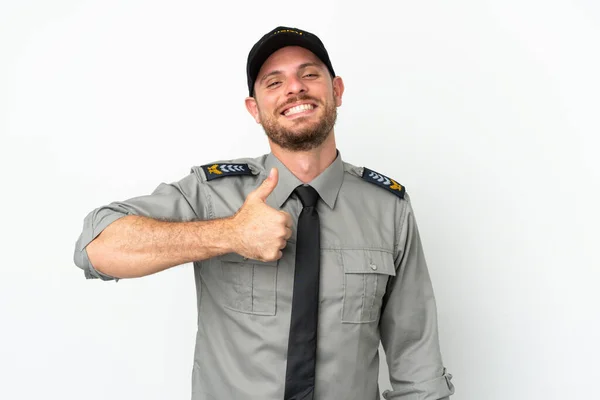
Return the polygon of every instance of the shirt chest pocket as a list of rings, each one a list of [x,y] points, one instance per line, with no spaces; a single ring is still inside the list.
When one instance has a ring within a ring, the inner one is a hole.
[[[232,253],[219,257],[220,269],[223,286],[223,293],[221,293],[225,307],[240,312],[259,315],[275,315],[276,305],[277,261],[271,262],[263,262],[255,260],[247,259],[235,253]]]
[[[382,304],[382,299],[385,294],[388,280],[396,274],[392,253],[384,251],[364,250],[342,250],[342,256],[344,279],[344,293],[342,313],[342,323],[366,323],[378,321]]]

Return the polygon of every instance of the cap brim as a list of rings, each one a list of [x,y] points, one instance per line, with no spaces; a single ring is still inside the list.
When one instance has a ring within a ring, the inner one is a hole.
[[[255,54],[251,56],[251,60],[248,66],[248,72],[249,76],[254,77],[254,82],[258,78],[258,74],[265,61],[275,52],[283,47],[292,46],[297,46],[302,47],[310,51],[314,54],[325,64],[324,60],[328,60],[328,55],[324,53],[321,47],[311,42],[311,41],[308,37],[304,37],[294,33],[282,33],[272,36],[266,40],[256,49]]]

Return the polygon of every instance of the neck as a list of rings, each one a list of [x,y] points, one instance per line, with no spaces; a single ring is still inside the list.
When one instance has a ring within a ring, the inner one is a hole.
[[[333,130],[322,145],[314,149],[306,151],[292,151],[284,149],[274,143],[270,142],[271,151],[298,179],[304,183],[310,182],[324,171],[336,158],[337,152]]]

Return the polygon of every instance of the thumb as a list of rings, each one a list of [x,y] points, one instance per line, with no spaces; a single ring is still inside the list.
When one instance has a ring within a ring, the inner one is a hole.
[[[275,167],[270,170],[269,176],[263,182],[255,191],[258,198],[263,201],[266,201],[267,197],[271,194],[278,183],[278,171]]]

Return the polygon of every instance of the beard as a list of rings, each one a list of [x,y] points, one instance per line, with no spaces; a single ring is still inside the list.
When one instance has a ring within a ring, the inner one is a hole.
[[[307,96],[300,96],[285,103],[290,104],[305,100],[310,100],[318,104],[318,108],[323,108],[323,115],[318,121],[311,123],[306,122],[311,117],[300,117],[293,120],[294,127],[286,128],[277,121],[277,116],[269,116],[259,111],[262,126],[266,134],[271,141],[284,149],[292,151],[307,151],[319,147],[326,140],[333,129],[337,118],[337,109],[333,98],[329,101],[322,105],[318,101]]]

